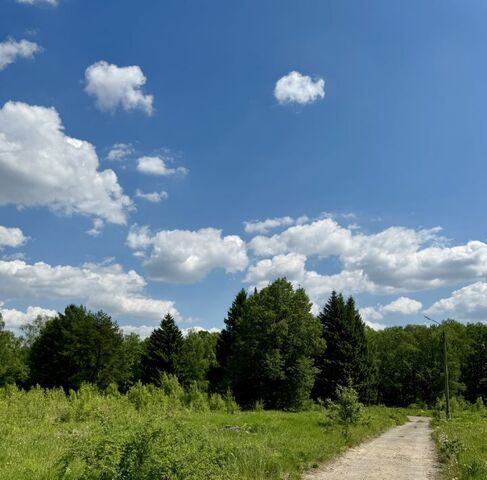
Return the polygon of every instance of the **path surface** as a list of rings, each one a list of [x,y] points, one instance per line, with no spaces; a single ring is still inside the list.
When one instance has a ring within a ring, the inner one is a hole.
[[[366,442],[357,447],[350,449],[340,459],[313,470],[304,476],[302,480],[428,480],[435,479],[437,474],[436,453],[431,435],[430,419],[423,417],[408,417],[409,422],[401,426],[393,428],[374,440]]]

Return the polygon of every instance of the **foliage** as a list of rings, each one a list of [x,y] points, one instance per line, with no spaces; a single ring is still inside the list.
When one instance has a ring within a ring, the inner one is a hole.
[[[162,373],[176,374],[177,369],[177,363],[183,344],[183,337],[179,328],[178,328],[172,315],[168,313],[164,317],[161,322],[160,327],[154,330],[149,337],[146,347],[141,359],[142,380],[146,383],[160,384],[160,378]]]
[[[326,347],[317,360],[319,371],[316,381],[314,391],[315,397],[323,399],[336,398],[339,387],[351,386],[359,392],[362,399],[366,399],[370,394],[368,382],[372,370],[365,331],[365,326],[351,296],[345,304],[342,295],[332,291],[331,296],[319,316],[322,330],[322,334]]]
[[[199,388],[207,389],[208,385],[208,373],[212,367],[217,367],[215,349],[218,338],[218,334],[212,333],[205,331],[194,331],[190,331],[183,341],[181,349],[177,359],[177,374],[180,381],[186,388],[195,382]]]
[[[212,390],[222,393],[227,391],[231,386],[231,374],[229,361],[235,345],[237,333],[237,326],[243,313],[244,307],[247,300],[247,293],[242,289],[237,294],[230,308],[224,321],[225,327],[218,337],[215,349],[216,363],[209,369],[209,379]]]
[[[405,420],[403,412],[382,407],[368,407],[366,411],[371,422],[351,426],[349,439],[342,437],[340,424],[331,425],[326,429],[320,427],[323,410],[292,413],[273,411],[228,413],[220,401],[221,409],[194,410],[190,403],[184,403],[186,392],[174,388],[175,382],[172,376],[171,396],[166,395],[165,389],[139,383],[130,388],[126,395],[107,394],[87,385],[68,395],[58,389],[46,390],[38,388],[26,392],[11,386],[0,390],[0,476],[1,480],[53,479],[86,480],[127,479],[137,480],[159,478],[174,480],[259,480],[297,479],[304,469],[339,454],[342,450]],[[210,406],[210,397],[202,394]]]
[[[267,287],[255,293],[246,300],[240,317],[235,324],[235,344],[229,360],[227,370],[228,380],[239,403],[247,407],[253,407],[258,400],[262,400],[267,408],[300,409],[308,397],[313,385],[316,372],[314,365],[314,357],[322,350],[323,343],[320,337],[319,324],[310,312],[311,306],[310,300],[302,289],[295,290],[289,282],[284,279],[278,279]]]
[[[82,306],[69,305],[63,313],[54,318],[47,321],[32,345],[29,357],[29,363],[31,375],[31,383],[47,387],[62,387],[66,389],[78,389],[83,382],[90,382],[103,388],[111,383],[120,381],[120,350],[122,343],[122,335],[118,327],[107,314],[101,311],[95,313],[88,311]]]
[[[485,439],[487,438],[487,409],[479,404],[464,407],[455,409],[452,420],[439,419],[435,420],[436,429],[435,436],[443,467],[443,478],[448,479],[454,478],[460,480],[485,480],[487,476],[487,451]]]
[[[5,325],[0,312],[0,387],[9,384],[21,383],[27,378],[28,370],[22,350],[20,339],[16,338],[12,332],[5,330]]]

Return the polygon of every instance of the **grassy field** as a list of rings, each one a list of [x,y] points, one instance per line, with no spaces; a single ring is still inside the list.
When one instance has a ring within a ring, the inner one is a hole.
[[[452,421],[435,420],[436,427],[435,436],[443,466],[443,475],[444,479],[469,480],[487,480],[487,411],[485,407],[481,406],[454,410]]]
[[[209,399],[199,392],[165,391],[138,386],[125,395],[101,394],[89,387],[67,397],[59,390],[45,391],[40,389],[26,392],[10,389],[0,390],[0,479],[5,480],[87,479],[92,480],[113,479],[136,480],[288,479],[299,478],[300,472],[338,454],[346,448],[405,420],[403,411],[371,406],[364,410],[363,420],[352,428],[347,438],[328,410],[321,408],[299,413],[270,411],[237,411],[233,401],[215,397]]]

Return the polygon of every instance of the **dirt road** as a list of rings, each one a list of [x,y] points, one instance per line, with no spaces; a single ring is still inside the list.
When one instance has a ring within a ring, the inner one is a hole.
[[[350,450],[337,460],[312,471],[304,476],[302,480],[428,480],[435,479],[437,474],[436,455],[434,444],[431,438],[431,430],[428,418],[421,417],[408,417],[410,421],[404,425],[392,429],[375,439]]]

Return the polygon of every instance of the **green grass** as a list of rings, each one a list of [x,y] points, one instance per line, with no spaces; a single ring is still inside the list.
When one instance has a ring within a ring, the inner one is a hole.
[[[87,479],[92,480],[118,479],[131,480],[267,479],[297,479],[303,471],[335,456],[350,446],[404,421],[404,412],[383,407],[367,407],[364,411],[364,420],[351,428],[349,436],[345,438],[340,427],[324,409],[296,413],[272,411],[229,412],[234,410],[232,403],[218,399],[208,402],[203,395],[168,392],[140,387],[126,396],[101,394],[90,388],[68,397],[58,390],[50,391],[36,390],[25,392],[14,390],[0,390],[0,479],[5,480]]]
[[[454,410],[452,420],[447,422],[443,419],[435,421],[436,427],[435,436],[443,468],[443,478],[450,480],[487,480],[487,411],[486,407]]]

